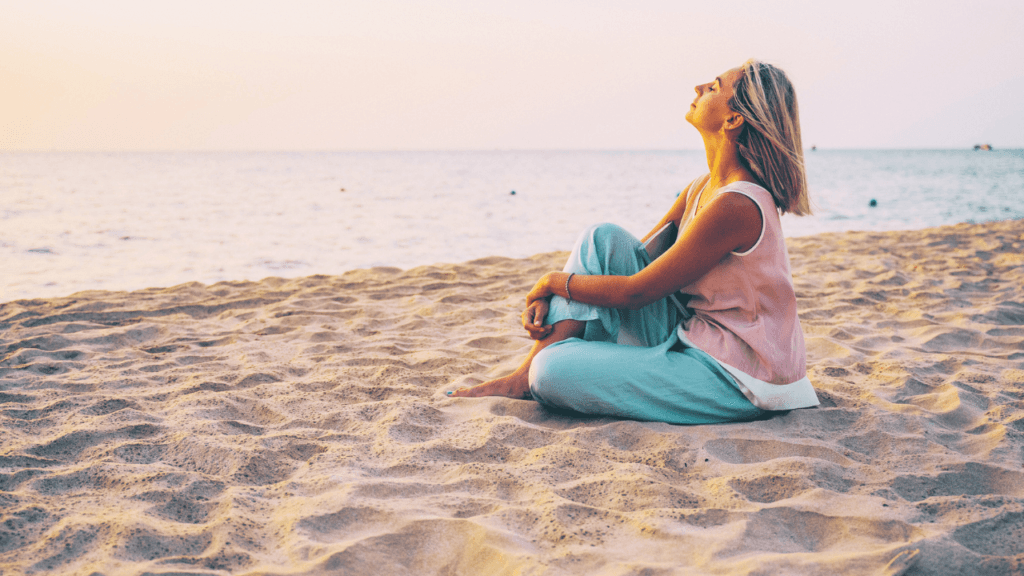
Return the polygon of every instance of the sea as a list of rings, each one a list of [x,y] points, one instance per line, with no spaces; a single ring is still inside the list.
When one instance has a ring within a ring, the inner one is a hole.
[[[524,257],[539,253],[570,249],[579,231],[595,222],[614,222],[641,237],[649,231],[690,181],[708,171],[705,153],[689,151],[274,152],[0,152],[0,301],[63,296],[84,290],[130,290],[181,284],[329,274],[380,266],[407,268],[443,262],[462,262],[489,256]],[[783,218],[783,231],[788,237],[853,230],[889,231],[971,222],[1024,218],[1024,150],[818,150],[805,153],[814,216]]]

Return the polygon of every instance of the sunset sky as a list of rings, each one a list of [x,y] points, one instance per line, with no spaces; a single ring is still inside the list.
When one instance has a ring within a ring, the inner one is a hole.
[[[727,2],[559,0],[509,2],[358,0],[279,2],[203,1],[150,2],[62,1],[4,1],[0,23],[0,150],[284,150],[697,149],[702,143],[682,118],[693,95],[692,87],[753,56],[779,65],[791,75],[800,99],[805,145],[823,148],[961,148],[988,141],[998,148],[1024,147],[1024,2],[1013,0],[975,2],[874,0],[852,2],[731,0]]]

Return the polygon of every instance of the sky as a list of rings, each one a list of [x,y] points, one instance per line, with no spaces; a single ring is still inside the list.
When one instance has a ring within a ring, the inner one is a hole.
[[[684,119],[695,86],[752,57],[778,65],[789,74],[798,92],[804,145],[825,148],[962,148],[985,142],[997,148],[1024,148],[1024,1],[971,1],[832,0],[620,1],[302,0],[292,2],[183,0],[173,2],[0,0],[0,150],[478,150],[531,149],[700,149],[703,143]]]

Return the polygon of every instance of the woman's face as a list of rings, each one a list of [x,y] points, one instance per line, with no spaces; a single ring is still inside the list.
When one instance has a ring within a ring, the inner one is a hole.
[[[697,95],[686,114],[686,120],[696,127],[699,131],[715,133],[719,132],[729,118],[737,114],[729,108],[728,103],[734,94],[733,86],[743,73],[742,68],[734,68],[725,72],[708,83],[695,86]]]

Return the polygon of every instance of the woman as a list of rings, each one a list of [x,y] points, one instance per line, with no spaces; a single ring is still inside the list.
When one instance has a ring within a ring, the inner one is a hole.
[[[779,213],[809,214],[795,91],[785,74],[774,66],[751,60],[694,89],[697,95],[685,117],[703,136],[710,173],[692,182],[646,239],[668,222],[676,223],[680,233],[671,248],[651,262],[641,242],[622,229],[607,223],[587,229],[578,241],[564,270],[543,275],[528,295],[522,323],[536,342],[523,364],[508,376],[447,394],[468,397],[495,395],[522,398],[531,396],[546,405],[592,414],[684,424],[745,420],[761,416],[765,410],[786,410],[819,404],[806,374],[804,341],[796,310],[796,301]],[[693,317],[683,321],[666,297],[678,291],[689,295]]]

